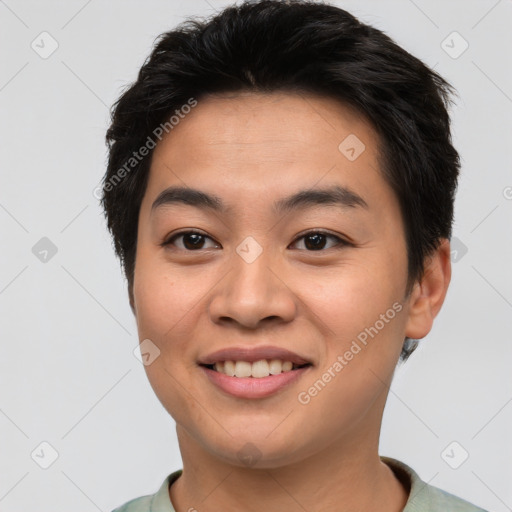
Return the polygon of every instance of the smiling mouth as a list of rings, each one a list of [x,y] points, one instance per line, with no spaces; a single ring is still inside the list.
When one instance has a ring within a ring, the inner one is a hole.
[[[276,359],[264,359],[253,362],[243,361],[235,361],[229,360],[216,362],[215,364],[203,364],[199,365],[230,377],[247,378],[262,378],[294,371],[305,367],[312,366],[311,363],[301,364],[297,364],[287,361]]]

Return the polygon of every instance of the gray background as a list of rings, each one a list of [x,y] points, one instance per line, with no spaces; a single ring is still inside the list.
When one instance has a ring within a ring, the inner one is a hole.
[[[142,365],[132,353],[138,342],[135,322],[128,304],[126,287],[93,191],[104,173],[106,157],[104,135],[109,119],[108,108],[126,84],[134,79],[156,36],[191,15],[209,15],[229,2],[210,0],[179,1],[73,0],[68,2],[0,0],[0,173],[0,220],[2,243],[0,274],[1,341],[0,372],[0,511],[108,511],[132,498],[156,491],[167,474],[181,467],[173,421],[153,395]],[[423,479],[493,511],[512,510],[512,383],[510,377],[512,317],[512,161],[512,79],[510,54],[512,49],[512,0],[451,1],[399,0],[395,1],[339,1],[335,3],[385,32],[452,82],[461,95],[453,111],[455,145],[462,155],[463,169],[456,204],[453,279],[444,306],[433,329],[410,360],[396,372],[384,420],[380,453],[400,459],[412,466]],[[54,255],[48,242],[46,236],[58,251]],[[45,59],[53,44],[59,47]]]

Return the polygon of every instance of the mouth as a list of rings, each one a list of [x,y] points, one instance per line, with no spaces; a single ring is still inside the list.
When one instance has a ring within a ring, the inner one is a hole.
[[[260,399],[272,396],[293,385],[306,374],[310,372],[315,363],[296,353],[280,347],[267,345],[258,347],[240,346],[228,347],[214,352],[197,361],[198,366],[202,371],[204,375],[215,388],[228,395],[244,399]]]
[[[210,364],[200,364],[200,366],[225,375],[229,377],[258,379],[281,374],[291,372],[312,366],[311,363],[298,364],[288,360],[274,359],[261,359],[253,362],[237,360],[239,361],[230,360],[220,361]]]

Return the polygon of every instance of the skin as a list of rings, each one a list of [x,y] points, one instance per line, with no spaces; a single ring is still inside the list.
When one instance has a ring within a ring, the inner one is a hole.
[[[424,276],[406,297],[407,258],[403,223],[396,197],[379,170],[378,137],[371,125],[358,113],[332,99],[312,95],[243,93],[205,97],[154,149],[147,190],[141,204],[132,300],[140,341],[148,338],[161,349],[160,356],[145,368],[153,390],[176,423],[184,473],[170,488],[170,497],[177,512],[230,510],[309,511],[403,510],[408,492],[378,455],[378,443],[384,406],[405,335],[419,340],[428,333],[443,302],[451,276],[449,244],[446,239],[428,259]],[[219,349],[235,345],[252,347],[269,344],[291,349],[314,363],[299,380],[268,398],[248,400],[227,395],[210,383],[196,363],[199,358]],[[336,184],[348,187],[364,198],[369,207],[315,206],[276,216],[271,210],[272,202],[299,190]],[[299,392],[308,390],[351,345],[361,331],[372,325],[396,302],[403,308],[307,405],[297,400]],[[233,209],[226,215],[183,204],[168,205],[152,212],[150,207],[160,192],[171,185],[192,187],[218,196]],[[325,249],[313,251],[301,235],[321,229],[352,243],[338,246],[337,239],[325,238]],[[235,250],[247,236],[253,236],[264,252],[249,265]],[[352,162],[337,147],[350,134],[356,134],[367,149]],[[162,245],[173,233],[189,228],[205,233],[203,249],[190,249],[190,238],[178,237],[172,245]],[[249,468],[237,456],[248,442],[258,449],[259,459]]]

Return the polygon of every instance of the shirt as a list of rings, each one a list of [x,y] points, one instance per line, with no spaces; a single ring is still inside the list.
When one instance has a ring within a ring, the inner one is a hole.
[[[381,460],[387,464],[401,481],[410,488],[408,500],[402,512],[488,512],[483,509],[475,506],[468,502],[421,480],[417,473],[403,462],[387,457],[381,457]],[[111,512],[176,512],[170,499],[169,492],[170,485],[183,473],[181,469],[167,476],[156,493],[136,498],[115,509]]]

